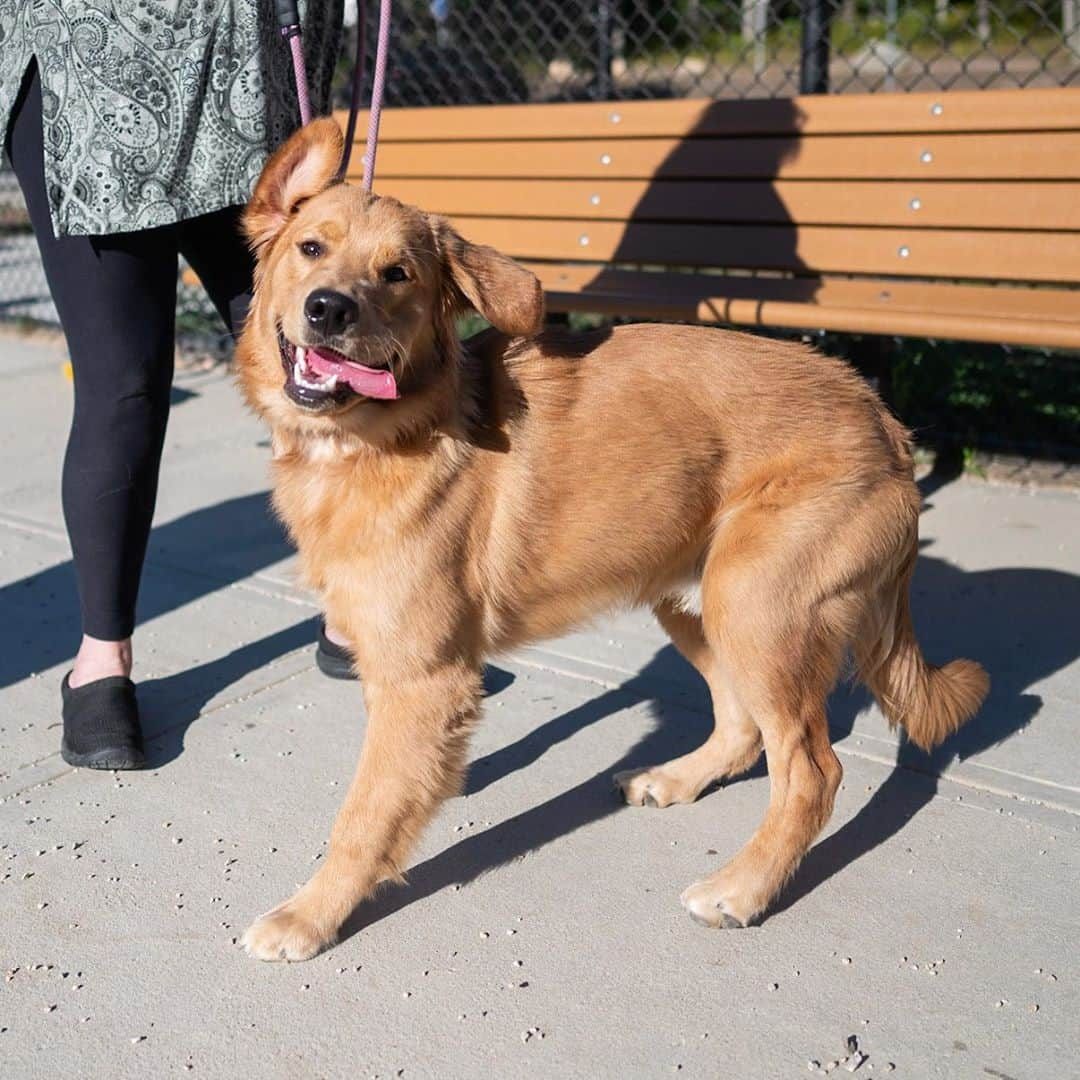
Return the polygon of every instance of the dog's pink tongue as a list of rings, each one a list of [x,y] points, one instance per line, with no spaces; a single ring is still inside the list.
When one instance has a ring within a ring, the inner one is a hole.
[[[334,375],[341,381],[345,382],[357,393],[372,398],[388,400],[398,399],[399,395],[394,375],[390,371],[370,368],[352,361],[348,361],[336,354],[308,348],[306,356],[308,366],[318,374],[323,376]]]

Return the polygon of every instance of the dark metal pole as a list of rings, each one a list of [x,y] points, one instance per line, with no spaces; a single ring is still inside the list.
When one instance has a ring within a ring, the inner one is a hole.
[[[830,24],[833,11],[831,0],[803,0],[800,83],[800,94],[823,94],[829,91]]]
[[[592,95],[595,100],[610,100],[613,95],[613,88],[611,71],[612,57],[612,38],[613,24],[611,0],[599,0],[593,13],[594,29],[594,73],[592,89]]]

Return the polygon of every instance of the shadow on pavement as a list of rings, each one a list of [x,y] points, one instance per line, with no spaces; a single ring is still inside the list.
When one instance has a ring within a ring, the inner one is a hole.
[[[1004,740],[1033,722],[1043,702],[1030,688],[1080,656],[1080,576],[1051,570],[1012,568],[965,572],[943,560],[922,556],[913,584],[913,609],[921,644],[932,662],[965,655],[982,661],[992,676],[992,692],[980,715],[931,756],[902,742],[896,768],[855,817],[814,847],[775,910],[782,910],[894,835],[935,796],[941,771]],[[594,776],[501,824],[465,839],[411,870],[409,888],[386,893],[360,909],[347,925],[346,934],[453,883],[469,881],[621,809],[610,782],[613,771],[657,764],[687,751],[704,740],[712,724],[705,685],[669,645],[633,677],[472,764],[466,788],[471,795],[508,778],[587,727],[645,699],[653,702],[655,728]],[[182,606],[283,559],[291,551],[268,509],[264,492],[195,511],[155,530],[151,543],[154,565],[172,572],[151,574],[140,602],[141,622]],[[154,744],[153,765],[164,764],[181,752],[185,731],[207,701],[245,675],[313,642],[314,620],[307,619],[206,663],[140,687]],[[0,688],[69,658],[77,615],[70,561],[0,588]],[[840,689],[831,701],[830,720],[835,739],[847,735],[867,703],[865,695]],[[505,688],[514,676],[493,667],[487,674],[489,694]],[[205,567],[198,574],[183,567]]]
[[[138,610],[140,624],[192,602],[247,577],[289,556],[293,551],[269,509],[267,491],[227,500],[192,512],[153,530]],[[71,658],[79,640],[79,614],[73,564],[68,560],[0,588],[0,610],[4,616],[0,629],[0,689]]]
[[[943,661],[954,656],[970,656],[983,662],[991,677],[991,694],[976,717],[929,756],[904,739],[897,750],[896,767],[853,818],[813,847],[774,910],[782,911],[854,861],[893,836],[937,795],[940,775],[954,763],[981,753],[1025,728],[1036,718],[1044,702],[1038,694],[1029,692],[1029,687],[1073,662],[1080,653],[1080,630],[1074,613],[1080,609],[1080,577],[1056,571],[1013,568],[964,573],[944,561],[921,556],[913,584],[913,605],[920,642],[930,660]],[[862,691],[834,695],[830,721],[835,739],[847,735],[868,701]]]
[[[215,696],[253,671],[263,668],[289,653],[308,646],[314,651],[318,619],[308,618],[290,627],[239,647],[206,663],[180,671],[172,675],[139,683],[138,693],[147,749],[147,768],[158,768],[177,758],[183,750],[186,731]]]
[[[263,668],[291,652],[306,648],[310,653],[310,667],[315,667],[314,651],[319,619],[313,617],[258,640],[242,645],[225,655],[169,676],[140,683],[138,691],[147,745],[147,768],[159,768],[176,759],[183,751],[186,731],[199,717],[203,709],[214,697],[252,672]],[[484,673],[485,696],[494,696],[513,683],[514,674],[489,664]],[[360,691],[357,687],[356,712],[360,716]]]
[[[913,610],[921,644],[931,662],[965,655],[982,661],[992,676],[992,691],[980,714],[931,756],[904,742],[898,749],[897,767],[856,816],[814,848],[773,911],[782,910],[895,834],[934,797],[942,771],[952,763],[988,749],[1027,726],[1039,712],[1043,701],[1028,688],[1072,662],[1080,653],[1080,632],[1074,615],[1080,608],[1080,576],[1049,570],[1010,568],[967,573],[938,558],[921,557],[913,586]],[[515,742],[475,762],[470,769],[467,792],[476,793],[536,761],[553,746],[602,719],[647,698],[653,701],[656,728],[591,778],[516,816],[459,842],[410,870],[408,886],[385,892],[360,908],[344,927],[343,937],[453,883],[468,882],[623,808],[612,788],[611,774],[619,770],[661,763],[700,743],[711,728],[705,689],[696,673],[668,645],[628,682],[554,719]],[[865,696],[840,688],[829,705],[834,738],[845,737],[868,702]],[[671,705],[673,686],[693,711]],[[673,894],[687,883],[671,882]],[[700,809],[712,813],[716,802]]]
[[[273,565],[293,553],[280,525],[270,513],[266,491],[224,501],[188,514],[154,529],[139,604],[139,624],[181,607]],[[285,629],[241,645],[223,655],[165,677],[140,682],[138,690],[150,768],[161,767],[182,753],[185,733],[207,703],[242,678],[301,648],[315,648],[316,618],[308,617]],[[78,639],[79,616],[73,567],[69,560],[0,588],[0,610],[6,615],[0,627],[0,689],[71,658]],[[512,673],[490,666],[484,674],[487,693],[495,694],[513,681]]]

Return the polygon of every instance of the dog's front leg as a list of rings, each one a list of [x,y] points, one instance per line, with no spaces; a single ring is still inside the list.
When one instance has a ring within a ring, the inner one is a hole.
[[[478,713],[482,684],[479,669],[459,662],[397,683],[364,681],[369,723],[357,771],[332,831],[328,854],[322,866],[295,896],[258,919],[245,933],[243,943],[250,956],[265,960],[305,960],[333,943],[342,924],[352,911],[384,879],[400,880],[411,846],[441,802],[461,789],[468,736]]]

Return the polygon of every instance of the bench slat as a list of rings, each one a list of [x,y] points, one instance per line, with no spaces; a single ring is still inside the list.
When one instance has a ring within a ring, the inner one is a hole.
[[[1080,282],[1080,245],[1072,234],[1012,232],[994,233],[960,230],[874,228],[640,224],[562,220],[453,218],[455,225],[468,240],[493,246],[515,258],[603,261],[681,266],[705,266],[860,274],[1063,282]],[[1039,250],[1039,259],[1031,259],[1032,250]]]
[[[1080,290],[978,285],[962,285],[890,279],[852,279],[836,277],[789,278],[639,271],[615,270],[599,265],[552,263],[529,261],[521,263],[537,275],[547,288],[557,293],[582,293],[592,297],[606,294],[655,296],[683,304],[722,294],[733,298],[778,300],[844,308],[861,307],[873,309],[1062,321],[1080,321]]]
[[[426,177],[676,179],[804,179],[1027,180],[1031,178],[1069,180],[1080,179],[1080,130],[1048,133],[959,135],[827,135],[799,140],[771,138],[688,140],[666,139],[627,139],[614,146],[609,140],[569,139],[555,143],[532,143],[521,140],[492,143],[474,141],[430,143],[391,143],[380,147],[378,169],[379,180]],[[363,168],[355,157],[348,176],[355,178]]]
[[[930,132],[1059,130],[1080,128],[1080,89],[989,90],[875,95],[872,110],[867,108],[865,95],[827,95],[768,100],[723,101],[684,99],[626,103],[588,103],[395,109],[384,112],[380,138],[387,143],[405,140],[564,138],[571,132],[580,137],[630,137],[699,134],[704,135],[821,134],[881,132]],[[362,143],[368,117],[363,113],[357,128]],[[345,113],[338,114],[343,127]]]
[[[432,212],[460,216],[567,218],[582,220],[624,220],[786,223],[964,228],[1080,230],[1080,183],[1063,181],[1042,183],[992,182],[975,185],[955,182],[747,181],[539,180],[460,180],[387,178],[380,181],[379,192]]]
[[[1080,348],[1080,294],[1058,294],[1056,290],[1027,290],[984,287],[914,284],[890,281],[788,280],[666,275],[531,263],[545,287],[550,311],[571,311],[740,325],[927,336],[1057,348]]]

